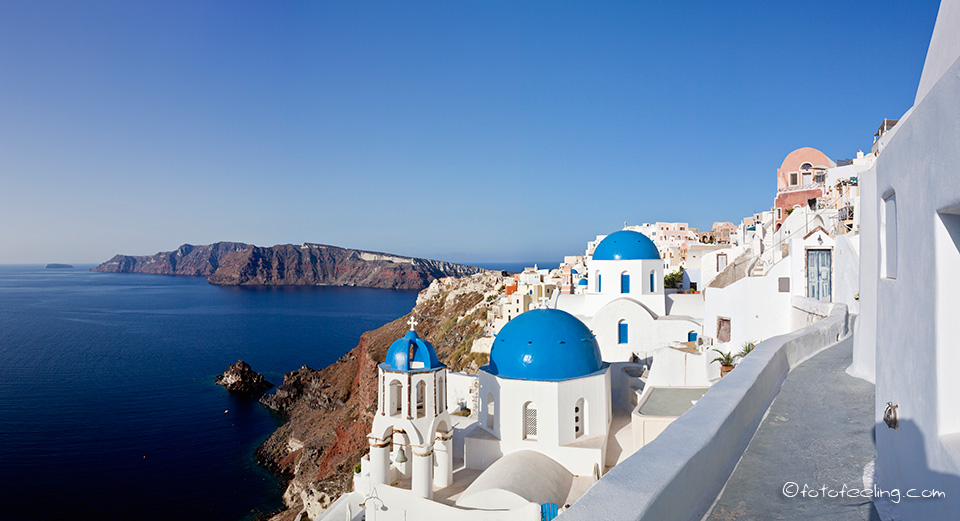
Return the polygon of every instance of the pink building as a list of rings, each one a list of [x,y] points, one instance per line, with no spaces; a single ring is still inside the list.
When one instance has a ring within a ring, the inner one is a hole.
[[[810,200],[819,198],[823,195],[826,178],[826,170],[837,165],[822,152],[810,147],[803,147],[795,150],[786,156],[781,166],[777,171],[777,185],[778,193],[775,199],[774,208],[774,231],[778,230],[788,215],[788,210],[792,210],[796,206],[807,206]]]

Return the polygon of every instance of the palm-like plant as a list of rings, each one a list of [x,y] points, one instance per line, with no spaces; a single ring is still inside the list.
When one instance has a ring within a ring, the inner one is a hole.
[[[740,355],[736,354],[732,354],[731,351],[724,352],[717,349],[713,347],[712,351],[714,351],[720,355],[712,360],[711,362],[720,362],[721,366],[729,367],[733,366],[736,360]]]
[[[750,340],[752,341],[747,341],[742,344],[740,352],[735,355],[737,357],[742,358],[748,355],[755,348],[759,341],[755,340]]]

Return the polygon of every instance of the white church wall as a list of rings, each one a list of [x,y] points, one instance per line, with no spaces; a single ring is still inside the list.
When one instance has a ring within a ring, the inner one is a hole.
[[[653,319],[645,309],[630,299],[617,299],[604,306],[593,316],[588,325],[596,336],[604,361],[619,362],[631,360],[633,353],[637,353],[640,358],[645,358],[647,354],[661,347],[677,342],[686,342],[690,331],[700,332],[702,325],[692,320],[668,318]],[[627,323],[628,343],[619,344],[619,329],[621,321]]]
[[[955,405],[960,397],[960,365],[955,332],[959,306],[956,274],[960,268],[960,177],[957,173],[960,155],[960,60],[945,67],[939,60],[954,60],[960,53],[960,1],[943,0],[918,94],[919,104],[914,106],[910,115],[897,124],[898,131],[881,152],[876,165],[877,219],[862,222],[862,233],[878,237],[880,270],[876,285],[876,351],[877,451],[876,470],[879,487],[934,488],[947,491],[945,499],[904,501],[892,506],[903,519],[944,519],[954,517],[960,508],[960,495],[951,492],[960,489],[960,412]],[[888,429],[881,421],[887,401],[898,405],[899,429]]]
[[[375,512],[377,521],[400,521],[438,519],[453,521],[540,521],[540,505],[531,503],[509,510],[476,510],[462,509],[415,496],[411,491],[387,486],[376,487],[377,499],[368,499],[365,504],[367,512]],[[341,521],[346,512],[340,510],[340,517],[325,515],[322,520]]]
[[[480,375],[480,395],[485,401],[489,392],[495,396],[494,435],[498,440],[482,435],[466,439],[466,463],[469,468],[485,468],[496,459],[494,450],[507,454],[521,450],[534,450],[549,456],[576,475],[590,475],[598,463],[602,469],[605,448],[604,439],[611,416],[610,409],[611,385],[607,367],[602,371],[585,377],[560,381],[539,381],[499,378],[482,371]],[[574,407],[580,398],[585,399],[587,411],[584,420],[587,434],[581,439],[576,438],[574,432]],[[537,435],[524,439],[524,408],[527,403],[535,404],[537,411]],[[488,433],[485,402],[481,407],[480,426]],[[575,441],[579,442],[596,437],[595,443],[574,447],[565,446]]]

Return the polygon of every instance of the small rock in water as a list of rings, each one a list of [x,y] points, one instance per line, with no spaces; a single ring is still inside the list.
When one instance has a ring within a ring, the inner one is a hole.
[[[253,395],[260,395],[273,386],[270,382],[266,381],[262,375],[253,371],[247,362],[240,360],[235,364],[231,365],[222,375],[217,376],[216,384],[225,386],[228,391],[244,394]],[[225,414],[229,411],[224,411]]]

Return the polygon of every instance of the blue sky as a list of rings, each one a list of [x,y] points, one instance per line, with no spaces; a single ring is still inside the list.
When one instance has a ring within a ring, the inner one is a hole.
[[[223,240],[267,245],[308,241],[458,261],[540,261],[580,252],[589,238],[619,229],[623,222],[684,221],[701,228],[770,208],[776,190],[775,169],[792,149],[812,145],[834,158],[847,158],[868,147],[883,117],[897,118],[911,106],[938,8],[938,1],[776,2],[376,2],[4,1],[0,10],[0,263],[100,262],[117,253],[142,254]]]

